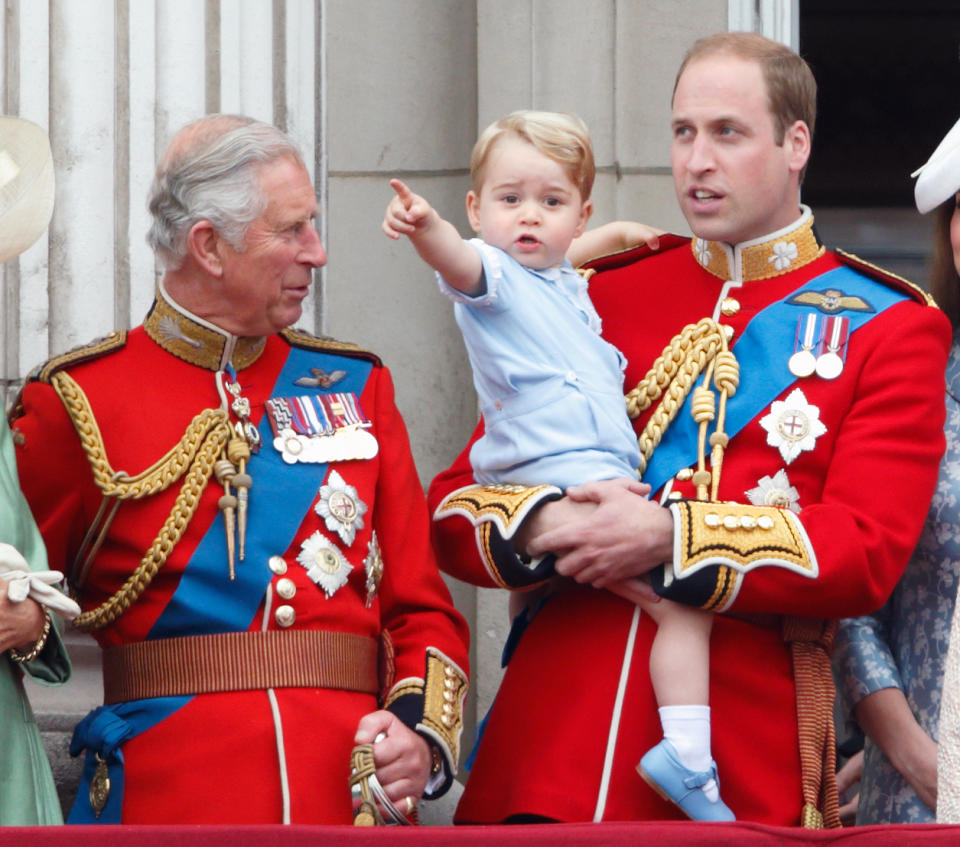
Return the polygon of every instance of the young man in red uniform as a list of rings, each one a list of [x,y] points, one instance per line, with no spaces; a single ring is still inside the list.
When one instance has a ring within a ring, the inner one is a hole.
[[[71,752],[86,751],[86,766],[71,822],[178,823],[350,823],[350,753],[356,743],[373,743],[376,778],[400,814],[411,815],[420,796],[441,794],[450,783],[457,761],[467,658],[467,627],[452,605],[429,546],[429,520],[388,372],[374,353],[288,329],[298,318],[315,269],[327,261],[313,222],[317,204],[309,175],[294,144],[278,129],[238,116],[211,116],[180,130],[161,161],[151,195],[151,242],[167,269],[144,325],[50,361],[26,387],[12,417],[25,492],[56,566],[65,569],[84,609],[78,624],[94,633],[104,652],[105,705],[84,719],[75,732]]]
[[[660,819],[680,816],[636,773],[637,758],[660,739],[647,662],[655,625],[623,596],[649,589],[642,576],[663,596],[717,612],[711,640],[711,712],[714,750],[726,801],[740,820],[786,825],[837,826],[831,715],[833,693],[827,656],[835,618],[878,608],[897,581],[921,528],[943,448],[943,374],[950,334],[948,323],[919,290],[904,281],[822,246],[798,193],[811,148],[816,86],[807,64],[788,49],[759,36],[735,32],[697,41],[680,68],[672,105],[672,166],[678,200],[695,238],[661,237],[658,251],[641,248],[591,263],[590,294],[603,321],[603,335],[627,356],[627,400],[642,450],[641,477],[655,492],[646,500],[614,480],[570,489],[475,486],[466,451],[430,488],[439,561],[451,574],[480,585],[531,590],[527,627],[517,643],[491,713],[458,812],[459,821]]]

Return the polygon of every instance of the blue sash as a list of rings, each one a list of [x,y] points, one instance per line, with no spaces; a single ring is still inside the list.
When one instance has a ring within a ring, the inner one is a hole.
[[[268,557],[285,552],[299,530],[327,474],[328,465],[308,463],[287,464],[272,446],[273,434],[266,413],[258,426],[264,447],[249,461],[249,471],[255,482],[251,490],[244,562],[237,562],[235,581],[228,582],[224,517],[219,513],[198,545],[180,578],[176,591],[147,636],[147,640],[180,636],[246,631],[263,600],[266,588],[273,576],[267,565]],[[88,750],[81,784],[67,823],[121,823],[123,777],[122,743],[165,719],[191,700],[191,696],[147,699],[103,706],[90,713],[75,729],[70,754]],[[373,367],[368,361],[294,348],[290,352],[269,396],[298,396],[326,392],[295,385],[294,381],[318,367],[329,371],[346,369],[347,375],[337,384],[336,391],[361,394]],[[107,761],[111,786],[109,801],[98,819],[94,817],[88,797],[98,752]]]
[[[788,344],[794,339],[799,309],[786,302],[802,292],[830,288],[863,298],[874,308],[874,312],[852,311],[843,313],[850,321],[849,336],[886,309],[908,297],[904,294],[847,266],[843,266],[815,277],[780,301],[773,303],[754,316],[732,348],[740,367],[740,382],[734,397],[727,401],[725,431],[732,438],[798,379],[788,369],[788,359],[793,350]],[[651,457],[643,478],[656,493],[680,468],[693,466],[697,459],[698,426],[690,414],[692,390]],[[781,349],[772,349],[771,342],[781,344]]]

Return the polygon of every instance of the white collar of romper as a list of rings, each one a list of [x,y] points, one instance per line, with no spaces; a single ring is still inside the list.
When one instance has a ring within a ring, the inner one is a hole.
[[[808,206],[800,205],[801,215],[795,222],[770,234],[734,245],[713,241],[707,241],[694,237],[690,243],[695,260],[711,274],[726,281],[745,282],[776,277],[795,270],[813,261],[825,252],[814,228],[812,212]]]
[[[148,336],[166,351],[187,362],[212,371],[222,371],[231,363],[237,371],[248,367],[260,356],[265,348],[265,337],[236,336],[193,314],[172,299],[160,279],[155,301],[143,325]]]

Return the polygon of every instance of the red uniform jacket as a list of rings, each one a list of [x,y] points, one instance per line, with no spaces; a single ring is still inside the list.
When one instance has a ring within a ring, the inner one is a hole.
[[[835,378],[799,377],[751,411],[725,450],[717,500],[733,506],[665,498],[696,498],[689,474],[695,455],[669,469],[661,494],[673,510],[677,530],[673,563],[667,563],[667,594],[718,611],[711,640],[710,698],[714,751],[725,800],[739,819],[785,825],[798,824],[804,799],[800,779],[796,694],[790,650],[784,645],[780,616],[823,618],[863,614],[880,606],[895,585],[922,527],[943,449],[943,374],[950,336],[947,319],[906,283],[889,280],[880,285],[882,298],[894,301],[849,336],[843,372]],[[457,815],[464,822],[493,822],[524,812],[570,821],[674,818],[681,814],[659,798],[634,770],[640,757],[662,737],[647,665],[654,624],[627,602],[605,591],[572,585],[550,597],[523,635],[505,673]],[[758,314],[821,275],[841,267],[840,259],[819,246],[808,211],[795,226],[737,248],[665,236],[657,254],[642,249],[596,262],[589,290],[603,322],[603,333],[628,359],[624,390],[634,387],[681,328],[712,316],[725,328],[732,352]],[[462,579],[483,586],[526,587],[545,574],[533,574],[514,556],[509,538],[530,507],[557,490],[465,490],[472,482],[467,450],[430,487],[435,543],[442,568]],[[741,355],[739,388],[726,404],[729,418],[774,363],[783,367],[795,350],[795,325],[800,316],[862,315],[865,306],[813,281],[812,294],[787,307],[789,330],[759,335],[760,357]],[[807,438],[791,441],[795,427],[808,427]],[[634,423],[639,434],[652,412],[648,410]]]
[[[93,460],[81,446],[82,414],[66,408],[50,383],[65,372],[82,390],[98,426],[109,467],[133,477],[176,446],[199,411],[223,407],[214,372],[231,356],[224,348],[235,343],[236,380],[250,405],[249,421],[260,425],[268,397],[353,392],[358,398],[379,448],[375,457],[330,462],[329,466],[281,463],[269,434],[246,468],[252,479],[245,560],[236,562],[237,581],[231,583],[223,550],[225,529],[217,502],[225,490],[213,477],[202,493],[194,515],[148,587],[127,611],[93,634],[103,648],[173,636],[239,631],[317,630],[363,636],[380,643],[379,692],[310,687],[287,687],[199,694],[171,706],[169,715],[124,743],[123,823],[273,823],[287,818],[296,823],[350,823],[349,756],[359,718],[384,704],[430,740],[442,757],[437,782],[449,781],[456,763],[467,662],[467,633],[464,621],[454,609],[430,549],[427,512],[388,372],[375,357],[353,347],[288,331],[265,340],[235,339],[193,319],[160,297],[144,327],[52,362],[25,389],[13,423],[24,490],[48,547],[52,566],[69,571],[104,498],[92,475]],[[84,609],[94,608],[123,586],[168,517],[183,483],[179,480],[159,493],[122,502],[86,575],[73,571]],[[325,495],[320,485],[336,482],[338,476],[358,517],[344,538],[318,510]],[[342,577],[322,588],[298,559],[311,537],[331,555]],[[262,580],[238,626],[233,606],[244,579]],[[201,589],[191,599],[180,595],[192,570],[205,567]],[[269,493],[263,488],[268,461],[279,467],[279,481]],[[382,573],[373,568],[374,533],[381,553]]]

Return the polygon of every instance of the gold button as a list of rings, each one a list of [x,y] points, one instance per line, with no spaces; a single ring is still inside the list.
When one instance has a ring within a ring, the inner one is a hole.
[[[729,530],[733,530],[739,528],[739,521],[736,515],[729,514],[723,517],[723,524],[725,528]]]
[[[294,623],[296,616],[295,611],[292,606],[286,605],[280,605],[275,611],[275,620],[279,626],[285,628],[289,627]]]
[[[707,513],[704,517],[704,523],[711,528],[716,528],[720,526],[722,521],[721,516],[715,513]]]
[[[286,600],[292,599],[295,595],[297,590],[295,584],[292,579],[284,577],[276,582],[276,591],[279,596]]]
[[[287,569],[287,565],[284,559],[280,556],[271,556],[268,561],[268,566],[273,573],[277,575],[282,575],[286,573]]]
[[[757,521],[753,516],[745,515],[740,518],[740,523],[741,527],[747,530],[754,530],[757,526]]]
[[[762,515],[757,519],[757,523],[760,528],[766,530],[771,530],[774,526],[774,522],[773,518],[767,515]]]
[[[682,468],[676,473],[675,478],[679,481],[687,481],[691,479],[693,475],[693,468]]]
[[[729,317],[735,315],[739,312],[741,307],[739,302],[735,298],[727,297],[722,301],[721,308],[722,314]]]
[[[723,325],[723,330],[726,336],[728,342],[733,338],[735,331],[733,327],[728,325]]]

